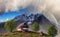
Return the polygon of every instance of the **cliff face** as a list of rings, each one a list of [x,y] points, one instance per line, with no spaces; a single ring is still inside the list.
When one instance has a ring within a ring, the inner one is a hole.
[[[51,23],[48,19],[43,16],[40,17],[42,17],[40,23],[40,30],[38,31],[41,31],[45,33],[47,33],[47,29],[49,28],[49,26],[55,25]]]

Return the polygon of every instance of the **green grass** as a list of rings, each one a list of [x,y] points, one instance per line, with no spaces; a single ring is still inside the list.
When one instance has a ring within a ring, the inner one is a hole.
[[[0,37],[52,37],[50,36],[43,36],[38,33],[34,32],[24,32],[18,31],[20,32],[16,31],[14,32],[12,32],[4,34],[0,34]]]

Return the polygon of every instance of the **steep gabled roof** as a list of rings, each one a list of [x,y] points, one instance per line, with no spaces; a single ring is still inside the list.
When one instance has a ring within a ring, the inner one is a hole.
[[[16,29],[23,28],[28,28],[28,26],[26,22],[22,22],[24,23],[19,24]]]

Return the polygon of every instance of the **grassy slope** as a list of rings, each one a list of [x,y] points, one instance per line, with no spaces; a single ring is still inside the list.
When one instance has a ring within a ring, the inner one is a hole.
[[[49,37],[49,36],[42,36],[39,33],[36,33],[36,32],[18,32],[16,31],[17,32],[7,33],[7,34],[1,34],[0,37]],[[51,36],[50,37],[51,37]]]

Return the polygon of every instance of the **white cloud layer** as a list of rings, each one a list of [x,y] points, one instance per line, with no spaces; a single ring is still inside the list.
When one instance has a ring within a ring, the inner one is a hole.
[[[59,9],[60,5],[60,0],[0,0],[0,12],[7,11],[13,11],[17,10],[21,8],[25,8],[30,5],[33,6],[36,11],[37,11],[37,10],[41,12],[44,11],[50,12],[48,11],[55,13],[55,15],[57,11],[58,13],[56,14],[60,13],[60,7]]]
[[[0,12],[5,11],[13,11],[17,10],[23,6],[23,8],[28,5],[29,5],[29,4],[31,0],[0,0]]]

